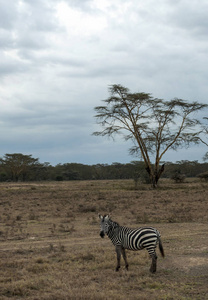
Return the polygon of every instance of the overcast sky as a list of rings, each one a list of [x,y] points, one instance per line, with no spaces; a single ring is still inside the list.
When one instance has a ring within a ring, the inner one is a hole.
[[[104,137],[95,137],[90,134],[100,129],[94,117],[94,107],[102,104],[102,100],[108,98],[108,86],[112,84],[121,84],[127,87],[133,92],[149,92],[152,96],[169,100],[175,97],[187,100],[208,103],[208,0],[131,0],[127,1],[121,0],[0,0],[0,146],[0,157],[7,153],[16,153],[31,154],[42,162],[50,162],[53,166],[59,163],[74,162],[88,164],[120,162],[125,163],[138,159],[129,155],[128,149],[131,145],[120,139],[113,141]],[[163,160],[174,161],[187,159],[200,161],[207,150],[206,145],[168,153]],[[203,116],[208,116],[206,110]]]

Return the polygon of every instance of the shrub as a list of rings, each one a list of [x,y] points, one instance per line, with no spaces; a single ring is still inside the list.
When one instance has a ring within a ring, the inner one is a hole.
[[[198,179],[199,178],[203,181],[208,181],[208,172],[204,172],[197,175]]]
[[[146,184],[150,184],[151,182],[151,181],[147,172],[145,171],[147,170],[142,170],[139,172],[135,172],[133,175],[133,176],[135,187],[136,190],[138,187],[138,183],[140,182]]]
[[[180,172],[177,172],[171,176],[171,179],[175,181],[177,183],[183,183],[184,182],[186,177],[185,174],[181,174]]]
[[[56,176],[56,181],[63,181],[63,176],[59,175]]]

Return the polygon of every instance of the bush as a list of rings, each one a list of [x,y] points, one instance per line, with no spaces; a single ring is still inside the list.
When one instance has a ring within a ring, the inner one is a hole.
[[[63,176],[59,175],[56,176],[56,181],[63,181]]]
[[[184,182],[186,177],[185,174],[181,174],[180,172],[177,172],[171,176],[171,179],[175,181],[175,183],[183,183]]]
[[[197,175],[198,179],[199,178],[203,181],[208,181],[208,172],[204,172]]]
[[[151,182],[151,181],[147,172],[145,171],[147,170],[143,170],[139,172],[135,172],[133,175],[133,177],[135,185],[135,189],[139,188],[138,187],[138,183],[140,182],[144,184],[150,184]]]

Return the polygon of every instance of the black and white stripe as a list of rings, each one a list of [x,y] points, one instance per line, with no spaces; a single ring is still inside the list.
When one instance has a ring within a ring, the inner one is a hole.
[[[100,233],[101,238],[106,234],[111,240],[116,249],[117,257],[117,264],[116,271],[118,271],[120,267],[120,261],[121,253],[124,259],[126,268],[128,270],[128,264],[126,256],[125,249],[136,251],[146,248],[148,252],[151,258],[152,258],[152,262],[150,270],[152,273],[156,272],[156,265],[157,259],[156,250],[157,244],[159,244],[159,248],[162,256],[164,257],[164,252],[161,240],[159,231],[152,227],[145,227],[136,229],[132,229],[124,226],[120,226],[117,222],[112,221],[108,215],[103,216],[99,215],[101,228]]]

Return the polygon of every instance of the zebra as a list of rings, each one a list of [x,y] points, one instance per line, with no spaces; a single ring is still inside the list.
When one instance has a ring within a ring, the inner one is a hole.
[[[116,271],[119,271],[121,254],[122,254],[123,258],[125,262],[125,268],[128,270],[129,265],[128,264],[125,249],[136,251],[136,250],[140,250],[146,248],[149,254],[152,259],[151,267],[150,268],[150,272],[154,273],[156,272],[157,262],[156,247],[159,242],[159,247],[162,257],[165,256],[162,244],[160,237],[160,234],[158,230],[152,227],[143,227],[135,229],[132,229],[124,226],[120,226],[117,222],[112,221],[109,215],[105,215],[103,216],[99,214],[100,224],[100,235],[103,239],[106,233],[109,238],[110,238],[112,242],[115,247],[117,256],[117,262]]]

